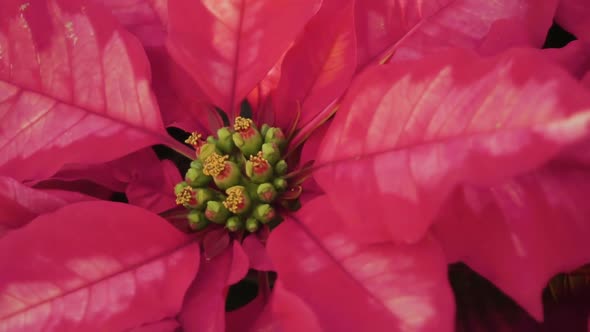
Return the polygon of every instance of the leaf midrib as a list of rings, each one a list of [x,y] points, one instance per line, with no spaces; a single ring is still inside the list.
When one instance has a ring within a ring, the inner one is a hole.
[[[93,286],[99,284],[119,275],[138,269],[143,266],[171,255],[193,244],[194,242],[192,238],[179,245],[167,250],[155,256],[146,259],[134,264],[132,264],[116,272],[112,273],[90,282],[48,298],[8,314],[4,316],[0,317],[0,323],[38,307],[48,303],[50,303],[57,299],[62,298],[79,291]]]

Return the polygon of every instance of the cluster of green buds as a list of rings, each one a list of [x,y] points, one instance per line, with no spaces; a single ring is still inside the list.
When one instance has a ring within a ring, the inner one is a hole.
[[[264,125],[259,130],[249,118],[237,117],[233,128],[225,127],[218,129],[216,137],[210,135],[205,141],[200,134],[194,133],[185,141],[195,147],[197,158],[193,161],[185,175],[185,180],[175,186],[176,203],[189,209],[187,217],[190,227],[194,230],[201,230],[211,224],[225,225],[228,230],[234,232],[245,230],[255,233],[263,225],[279,219],[276,210],[278,197],[287,190],[288,184],[284,177],[289,166],[283,158],[287,140],[281,129]]]

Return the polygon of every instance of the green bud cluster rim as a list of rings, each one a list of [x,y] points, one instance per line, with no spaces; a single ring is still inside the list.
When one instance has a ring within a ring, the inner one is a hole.
[[[198,232],[213,224],[222,225],[231,232],[246,231],[250,233],[258,231],[262,225],[277,225],[282,219],[276,210],[281,207],[290,210],[299,209],[298,197],[291,195],[284,195],[288,190],[290,181],[285,177],[290,167],[284,158],[287,140],[281,129],[263,124],[260,131],[249,118],[237,117],[233,127],[223,127],[217,130],[216,136],[208,136],[205,140],[199,133],[192,133],[185,142],[195,146],[196,155],[185,175],[185,180],[175,186],[176,203],[188,209],[187,218],[190,228]]]

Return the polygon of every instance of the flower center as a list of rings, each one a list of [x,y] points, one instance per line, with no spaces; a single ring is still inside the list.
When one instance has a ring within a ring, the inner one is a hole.
[[[236,186],[230,188],[225,191],[228,195],[223,204],[230,212],[234,213],[238,213],[238,210],[244,202],[244,188]]]
[[[248,129],[253,125],[253,121],[250,119],[242,117],[237,117],[235,120],[234,126],[234,130],[237,131],[244,131]]]
[[[194,132],[185,140],[185,143],[187,143],[194,146],[198,146],[201,141],[202,143],[202,135],[198,133]]]
[[[200,134],[194,133],[185,141],[196,147],[196,159],[192,161],[191,166],[185,175],[185,180],[175,187],[176,203],[185,207],[189,210],[187,217],[189,224],[193,230],[200,230],[217,225],[222,225],[231,232],[255,232],[262,227],[273,227],[281,221],[280,211],[295,210],[299,207],[298,200],[299,195],[295,195],[286,175],[289,168],[285,159],[287,142],[281,129],[264,125],[259,130],[250,118],[237,117],[233,126],[220,128],[215,136],[209,136],[205,141]],[[298,188],[300,183],[294,180],[293,187]]]
[[[181,189],[181,191],[176,193],[176,204],[178,205],[182,205],[187,204],[191,201],[193,193],[193,189],[191,187],[187,186]]]
[[[214,152],[205,159],[203,173],[210,176],[217,176],[225,169],[226,161],[230,158],[226,155],[222,156]]]

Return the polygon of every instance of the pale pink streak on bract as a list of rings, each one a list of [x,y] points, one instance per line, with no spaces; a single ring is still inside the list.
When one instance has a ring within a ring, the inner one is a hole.
[[[45,177],[53,173],[64,164],[71,162],[103,162],[166,139],[158,109],[150,90],[149,66],[139,43],[116,25],[107,13],[93,6],[82,6],[69,0],[48,0],[21,4],[14,1],[3,1],[0,10],[0,48],[2,52],[0,62],[0,171],[20,179],[32,179]]]
[[[293,218],[282,223],[271,234],[267,248],[278,274],[286,289],[302,299],[316,315],[322,329],[328,331],[452,331],[454,316],[454,308],[451,289],[447,282],[446,261],[440,248],[434,240],[427,238],[418,244],[397,246],[390,243],[368,245],[357,242],[341,227],[342,220],[330,206],[327,198],[323,196],[307,203]],[[275,303],[275,310],[288,310],[289,302],[285,301],[280,305]]]
[[[357,236],[370,241],[386,240],[389,232],[390,239],[403,242],[417,241],[425,234],[440,205],[456,185],[462,183],[490,184],[497,180],[533,169],[557,154],[562,149],[587,137],[590,117],[590,94],[559,67],[545,60],[537,51],[514,50],[494,58],[480,58],[465,51],[452,51],[413,62],[398,62],[368,70],[351,88],[320,147],[314,178],[330,198],[345,222],[354,229]]]
[[[118,203],[104,202],[85,202],[70,205],[55,212],[38,217],[26,226],[5,236],[0,242],[0,268],[3,272],[0,278],[0,331],[76,330],[81,331],[119,331],[175,315],[179,312],[184,294],[198,268],[199,248],[184,235],[171,226],[163,219],[142,209]]]
[[[231,0],[215,1],[211,0],[193,1],[180,0],[169,3],[169,36],[167,46],[172,55],[195,79],[214,104],[228,113],[231,119],[236,115],[236,106],[256,85],[267,73],[283,54],[307,21],[319,8],[319,0],[265,0],[261,1],[245,0]]]
[[[208,118],[212,112],[207,98],[193,80],[170,56],[165,48],[168,26],[168,5],[166,0],[91,0],[106,7],[123,26],[137,37],[145,48],[151,65],[152,77],[152,86],[162,113],[162,118],[166,126],[173,126],[181,128],[189,132],[198,131],[202,133],[207,130]]]

